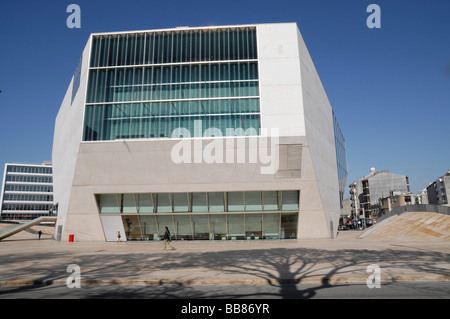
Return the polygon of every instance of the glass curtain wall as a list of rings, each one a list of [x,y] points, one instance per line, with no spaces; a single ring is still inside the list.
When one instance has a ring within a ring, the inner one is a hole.
[[[348,174],[347,160],[346,155],[346,143],[335,114],[333,110],[332,117],[333,115],[333,123],[335,142],[336,157],[339,188],[341,208],[343,207],[342,205],[344,193],[345,191]]]
[[[190,133],[188,137],[202,135],[206,129],[214,127],[220,129],[223,136],[227,135],[226,128],[231,128],[236,135],[254,135],[260,129],[260,118],[256,28],[252,27],[198,30],[183,30],[94,36],[92,42],[91,56],[85,114],[84,141],[109,140],[131,138],[170,138],[175,128],[184,128]],[[201,132],[195,130],[201,124]]]
[[[297,239],[297,231],[299,200],[299,191],[274,191],[183,193],[124,194],[100,194],[96,196],[100,214],[112,214],[121,216],[126,234],[128,240],[160,240],[164,232],[164,227],[168,226],[175,239],[182,240],[249,240],[272,239]]]

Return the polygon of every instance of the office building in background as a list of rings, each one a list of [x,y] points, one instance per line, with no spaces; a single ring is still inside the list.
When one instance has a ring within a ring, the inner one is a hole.
[[[44,162],[41,164],[29,164],[5,163],[1,196],[1,208],[0,215],[1,221],[28,221],[41,216],[47,216],[56,214],[53,197],[52,164],[48,162]]]

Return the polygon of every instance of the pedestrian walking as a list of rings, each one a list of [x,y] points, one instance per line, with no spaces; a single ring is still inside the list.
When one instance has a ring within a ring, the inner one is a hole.
[[[121,236],[120,231],[119,230],[117,234],[117,238],[116,242],[121,242]]]
[[[171,243],[171,237],[170,232],[167,226],[165,226],[165,231],[163,239],[164,241],[164,247],[163,249],[165,252],[168,244],[171,248],[171,250],[175,250]]]
[[[42,231],[39,231],[38,234],[39,240],[40,240],[42,233]]]

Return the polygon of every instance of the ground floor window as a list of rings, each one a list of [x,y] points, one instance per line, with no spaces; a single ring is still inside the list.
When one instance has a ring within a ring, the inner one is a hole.
[[[299,190],[284,190],[282,191],[251,191],[229,192],[209,192],[187,193],[138,193],[116,194],[97,194],[96,196],[99,212],[103,214],[110,214],[175,213],[210,213],[233,212],[254,212],[287,211],[298,212],[299,206]]]
[[[121,216],[127,240],[161,240],[164,234],[164,227],[168,226],[174,240],[252,240],[275,239],[297,239],[297,233],[298,213],[286,213],[248,213],[241,214],[237,213],[229,214],[175,214],[165,215],[161,214],[145,215],[132,215],[124,214]]]
[[[96,195],[99,212],[102,216],[120,216],[127,240],[160,240],[164,233],[164,227],[168,225],[174,240],[252,240],[275,239],[296,239],[298,226],[299,191],[283,191],[222,192],[182,193],[124,194],[100,194]]]

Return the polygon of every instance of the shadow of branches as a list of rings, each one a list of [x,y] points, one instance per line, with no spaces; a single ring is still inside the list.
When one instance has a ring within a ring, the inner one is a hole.
[[[179,277],[201,280],[203,275],[218,276],[222,278],[237,278],[242,274],[259,282],[263,282],[278,289],[270,293],[261,291],[258,296],[264,298],[309,298],[314,296],[318,290],[331,287],[330,283],[334,278],[356,276],[367,277],[366,268],[369,264],[378,264],[382,269],[387,268],[392,271],[414,271],[432,275],[449,276],[450,255],[443,252],[427,250],[413,250],[401,247],[381,250],[357,249],[337,249],[291,248],[226,250],[198,252],[183,252],[181,248],[175,252],[166,253],[136,249],[131,245],[128,253],[116,252],[112,249],[106,249],[96,252],[71,254],[56,252],[3,255],[0,261],[1,273],[0,281],[13,280],[24,277],[37,278],[36,284],[42,285],[51,284],[57,280],[63,281],[70,275],[66,271],[67,266],[72,263],[78,264],[82,270],[82,279],[94,282],[103,279],[136,282],[143,279],[160,279],[160,285],[147,285],[153,287],[143,287],[148,298],[177,298],[180,294],[188,298],[204,298],[205,295],[183,283],[181,279],[179,284],[171,285],[170,290],[166,289],[164,281],[176,272]],[[207,297],[228,298],[246,297],[246,293],[221,294],[220,289],[216,293]],[[139,298],[143,296],[122,290],[107,296],[123,296]],[[301,289],[301,283],[310,281],[321,282],[315,288]],[[254,294],[247,297],[255,297]]]

